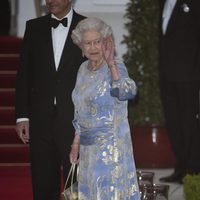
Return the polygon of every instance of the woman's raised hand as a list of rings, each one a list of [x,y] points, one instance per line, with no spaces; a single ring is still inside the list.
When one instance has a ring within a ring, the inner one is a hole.
[[[112,36],[107,36],[109,37],[105,38],[104,39],[102,47],[103,55],[106,62],[109,68],[114,67],[112,66],[116,64],[114,59],[115,55],[115,47],[114,42]]]

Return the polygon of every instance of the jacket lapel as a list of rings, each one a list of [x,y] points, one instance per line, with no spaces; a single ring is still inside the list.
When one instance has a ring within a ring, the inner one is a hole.
[[[46,54],[45,54],[47,58],[46,59],[53,70],[56,71],[54,56],[53,47],[52,39],[52,35],[50,21],[51,16],[50,14],[46,16],[48,18],[45,20],[49,21],[43,25],[44,27],[44,39],[46,46]]]
[[[182,12],[183,8],[182,7],[185,1],[183,0],[177,0],[176,5],[175,3],[174,9],[169,20],[166,32],[166,35],[170,33],[174,28],[176,25],[176,20],[180,13],[178,12]]]
[[[179,12],[179,9],[181,5],[181,0],[177,0],[176,4],[175,5],[170,18],[168,23],[166,31],[166,36],[172,29],[173,31],[173,28],[176,24],[176,18]]]

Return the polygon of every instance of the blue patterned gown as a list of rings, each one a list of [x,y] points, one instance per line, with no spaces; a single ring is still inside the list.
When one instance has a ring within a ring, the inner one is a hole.
[[[127,116],[127,100],[133,98],[136,93],[136,89],[135,82],[129,78],[125,65],[122,63],[117,63],[120,74],[120,80],[116,81],[112,81],[110,69],[105,65],[95,71],[88,70],[88,61],[85,61],[80,67],[77,78],[76,85],[73,91],[72,96],[75,107],[75,116],[73,122],[77,134],[80,134],[80,154],[79,175],[78,179],[79,183],[79,200],[139,200],[139,193],[135,165],[133,156],[132,145],[129,126]]]

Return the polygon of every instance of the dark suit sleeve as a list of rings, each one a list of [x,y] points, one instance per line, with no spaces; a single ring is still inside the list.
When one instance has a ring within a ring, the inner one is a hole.
[[[193,4],[191,4],[193,11],[194,18],[196,22],[195,21],[197,28],[197,33],[198,31],[197,35],[199,36],[197,41],[198,45],[198,50],[196,58],[197,56],[197,68],[198,68],[197,72],[197,76],[199,76],[200,78],[200,0],[192,0],[191,3]]]
[[[29,70],[29,44],[31,33],[30,27],[28,22],[27,22],[24,36],[22,46],[20,52],[20,63],[17,74],[16,81],[16,99],[15,106],[16,118],[20,118],[24,117],[28,118],[29,116],[29,82],[30,84],[29,75],[30,77]]]
[[[200,1],[198,0],[193,0],[191,1],[192,5],[191,3],[192,7],[192,8],[194,12],[193,11],[195,18],[196,18],[199,25],[200,27]]]

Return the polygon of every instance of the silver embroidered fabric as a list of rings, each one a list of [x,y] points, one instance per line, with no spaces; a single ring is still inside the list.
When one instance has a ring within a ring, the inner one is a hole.
[[[120,74],[120,79],[117,81],[112,81],[110,69],[105,65],[95,71],[88,70],[88,61],[85,61],[80,67],[77,77],[76,85],[72,93],[72,97],[75,107],[75,111],[73,123],[77,134],[80,134],[81,141],[80,150],[80,162],[78,182],[79,182],[79,200],[140,200],[135,165],[133,155],[132,145],[129,126],[127,116],[127,100],[133,98],[136,93],[136,86],[134,81],[129,78],[125,65],[122,63],[117,63]]]

